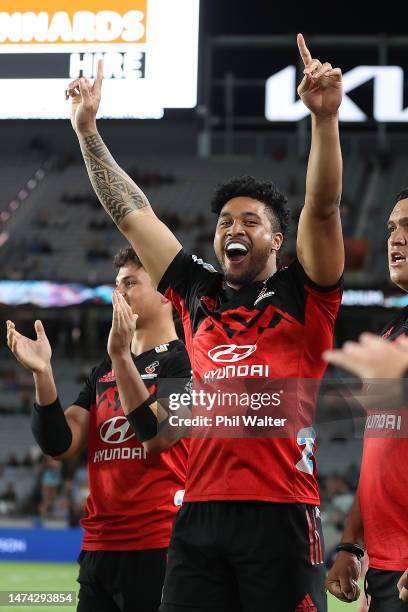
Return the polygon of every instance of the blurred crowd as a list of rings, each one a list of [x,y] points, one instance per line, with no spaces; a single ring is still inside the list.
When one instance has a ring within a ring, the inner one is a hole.
[[[30,414],[34,399],[34,385],[33,378],[30,372],[10,366],[4,365],[0,370],[0,393],[1,397],[0,404],[0,415],[5,414]]]
[[[33,447],[19,459],[15,453],[10,453],[0,466],[0,517],[32,517],[35,522],[59,520],[70,526],[77,526],[81,517],[88,492],[88,478],[85,452],[78,458],[61,462],[42,454],[37,447]],[[322,519],[326,535],[326,554],[329,559],[332,551],[331,543],[338,543],[346,518],[354,499],[359,477],[359,466],[352,462],[344,473],[335,473],[319,477]]]
[[[10,453],[4,462],[0,464],[0,516],[11,518],[16,517],[32,517],[35,524],[40,524],[44,520],[61,520],[68,526],[77,526],[83,513],[84,506],[88,493],[88,485],[86,452],[74,459],[61,462],[42,454],[37,447],[32,447],[20,461],[14,453]]]

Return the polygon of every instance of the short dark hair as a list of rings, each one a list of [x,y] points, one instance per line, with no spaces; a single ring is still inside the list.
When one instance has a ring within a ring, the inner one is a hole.
[[[287,198],[272,181],[260,181],[251,176],[246,175],[239,177],[233,178],[227,182],[219,185],[214,194],[211,204],[211,211],[219,215],[222,209],[227,202],[233,198],[238,197],[249,197],[257,200],[263,203],[270,214],[273,230],[281,232],[285,236],[289,223],[289,212],[286,206],[287,202]]]
[[[402,190],[395,196],[393,203],[394,207],[400,200],[407,199],[408,199],[408,188],[406,188]]]
[[[122,267],[129,263],[133,263],[138,267],[143,267],[141,262],[133,248],[129,246],[121,248],[115,255],[113,262],[113,268],[117,271]]]

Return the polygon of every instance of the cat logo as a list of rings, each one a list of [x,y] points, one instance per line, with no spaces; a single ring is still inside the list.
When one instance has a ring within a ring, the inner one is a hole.
[[[158,353],[162,353],[168,351],[169,344],[167,343],[168,344],[163,344],[156,347],[155,348],[155,352]]]

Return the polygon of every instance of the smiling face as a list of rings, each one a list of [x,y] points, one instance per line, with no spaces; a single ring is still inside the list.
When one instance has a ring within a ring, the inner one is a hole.
[[[276,252],[280,249],[283,239],[282,233],[273,231],[271,215],[262,202],[249,197],[236,197],[228,201],[221,210],[218,220],[214,241],[214,249],[218,260],[224,272],[228,284],[234,288],[238,288],[248,283],[256,281],[263,281],[276,271]]]
[[[388,243],[388,261],[391,281],[406,291],[408,291],[408,198],[398,201],[391,213],[388,223],[389,234]]]

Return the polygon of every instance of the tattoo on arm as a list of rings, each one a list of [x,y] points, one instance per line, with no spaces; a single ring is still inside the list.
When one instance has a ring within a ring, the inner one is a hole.
[[[80,144],[84,159],[91,182],[98,197],[105,209],[118,226],[126,215],[136,210],[150,206],[144,194],[130,178],[118,165],[114,160],[99,134],[95,134],[81,139]]]

